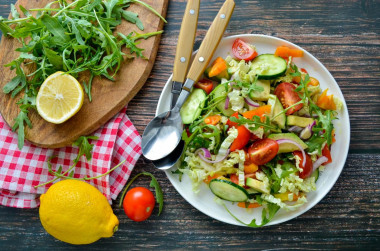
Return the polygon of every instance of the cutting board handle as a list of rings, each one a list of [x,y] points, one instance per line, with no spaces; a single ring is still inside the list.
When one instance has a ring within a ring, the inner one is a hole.
[[[228,24],[232,14],[236,3],[232,0],[226,0],[222,7],[215,18],[206,35],[192,64],[187,77],[195,82],[197,82],[200,77],[203,73],[208,65],[223,35]]]
[[[188,0],[181,27],[178,39],[175,57],[173,69],[173,81],[183,83],[185,80],[193,49],[197,26],[199,13],[200,0]]]

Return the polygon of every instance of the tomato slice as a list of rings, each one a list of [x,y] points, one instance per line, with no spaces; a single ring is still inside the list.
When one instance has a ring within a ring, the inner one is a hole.
[[[202,79],[198,81],[194,86],[195,88],[202,89],[207,93],[207,96],[213,89],[213,82],[210,80],[206,79]]]
[[[237,126],[238,134],[237,138],[235,139],[231,145],[230,150],[232,152],[236,150],[240,150],[244,148],[247,144],[251,137],[251,133],[250,132],[244,125],[239,125],[241,126]]]
[[[154,208],[155,204],[155,199],[153,193],[149,189],[142,187],[136,187],[129,190],[126,195],[123,201],[123,207],[126,214],[131,220],[139,222],[139,221],[143,221],[150,217]]]
[[[232,48],[233,55],[238,59],[241,60],[249,61],[255,58],[258,54],[250,45],[246,43],[242,40],[238,38],[234,42]]]
[[[293,152],[293,155],[298,156],[301,160],[299,166],[304,170],[301,172],[299,172],[299,177],[303,179],[307,178],[308,177],[312,174],[313,168],[312,161],[310,157],[307,153],[305,153],[306,157],[306,161],[305,166],[302,165],[303,161],[303,156],[301,151],[297,151]]]
[[[326,162],[322,164],[327,164],[332,162],[331,154],[328,145],[327,147],[327,143],[324,148],[322,150],[322,155],[324,156],[329,160]]]
[[[283,82],[277,86],[274,93],[278,98],[284,108],[285,109],[293,105],[301,100],[301,99],[295,90],[296,88],[293,84],[285,82]],[[299,110],[303,107],[303,104],[298,104],[286,112],[286,115],[290,115]]]
[[[274,158],[277,154],[279,149],[279,145],[276,141],[271,139],[265,138],[266,139],[261,139],[255,142],[249,147],[248,151],[249,157],[251,162],[257,165],[262,165],[267,163]]]
[[[239,180],[238,175],[235,174],[231,174],[230,177],[231,182],[236,183],[234,184],[239,184]]]

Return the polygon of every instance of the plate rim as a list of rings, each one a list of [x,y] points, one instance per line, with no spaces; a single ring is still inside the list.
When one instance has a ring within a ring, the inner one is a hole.
[[[268,35],[260,34],[239,34],[237,35],[228,36],[222,38],[221,42],[228,39],[241,38],[249,37],[252,38],[262,38],[274,40],[288,44],[296,48],[303,50],[305,54],[312,58],[324,71],[337,87],[337,90],[343,99],[341,100],[343,104],[343,108],[342,115],[347,117],[347,131],[344,132],[344,135],[347,139],[347,146],[344,150],[344,156],[343,160],[342,165],[336,178],[327,184],[328,187],[324,190],[324,194],[315,200],[314,201],[305,203],[307,207],[297,212],[293,215],[289,217],[285,217],[274,222],[272,221],[264,226],[270,226],[280,224],[284,222],[292,220],[305,213],[311,209],[321,201],[331,190],[336,183],[340,176],[342,172],[346,162],[348,155],[351,134],[350,123],[349,115],[346,102],[340,87],[328,69],[314,56],[302,47],[295,44],[291,42],[281,38]],[[181,196],[191,205],[199,211],[208,216],[216,220],[233,225],[248,227],[240,223],[231,217],[231,220],[225,220],[214,216],[207,212],[205,212],[199,208],[196,204],[191,202],[176,186],[173,182],[170,173],[172,168],[164,171],[166,175],[172,185]],[[165,84],[160,95],[156,109],[156,115],[162,113],[164,108],[160,108],[163,106],[164,95],[169,87],[172,80],[172,74],[168,80]],[[193,52],[193,56],[199,51],[197,50]]]

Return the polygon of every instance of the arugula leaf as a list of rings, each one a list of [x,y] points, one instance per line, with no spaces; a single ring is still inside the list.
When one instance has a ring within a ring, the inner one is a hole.
[[[16,77],[15,77],[3,87],[3,92],[7,94],[14,90],[22,81],[22,77],[21,77],[17,75]]]
[[[28,111],[27,107],[20,106],[20,112],[17,117],[16,116],[15,122],[12,128],[13,132],[17,130],[18,134],[18,148],[21,150],[24,144],[25,135],[24,128],[24,124],[25,124],[30,128],[32,128],[32,124],[27,115],[29,111]]]
[[[307,141],[305,141],[308,147],[307,150],[309,153],[314,152],[316,150],[318,150],[318,154],[321,154],[323,144],[326,142],[326,139],[321,137],[316,134],[312,134],[314,135]]]
[[[99,138],[96,136],[80,136],[73,144],[73,146],[75,146],[79,147],[79,151],[77,156],[74,162],[78,162],[81,156],[85,155],[87,160],[90,161],[92,157],[92,152],[94,145],[89,143],[89,139],[93,140],[97,140]]]
[[[233,122],[238,123],[238,125],[242,125],[245,124],[254,126],[248,128],[252,130],[257,130],[258,128],[263,127],[265,131],[271,130],[272,129],[276,129],[276,127],[272,125],[270,120],[267,116],[264,123],[263,121],[262,123],[260,116],[255,115],[255,116],[252,117],[252,119],[248,119],[240,115],[239,116],[238,118],[234,117],[230,117],[230,120]]]
[[[255,217],[249,224],[245,223],[238,218],[228,209],[224,203],[222,205],[233,218],[242,224],[247,226],[249,227],[256,228],[261,227],[265,225],[272,220],[275,215],[280,208],[278,205],[271,203],[267,202],[267,207],[262,209],[261,222],[262,223],[258,224],[257,225]]]
[[[119,207],[120,208],[122,207],[123,201],[126,193],[129,188],[134,181],[139,177],[143,175],[148,176],[151,178],[150,186],[155,188],[156,200],[159,205],[159,210],[158,215],[162,214],[160,213],[162,212],[164,199],[162,190],[158,182],[154,176],[154,175],[148,172],[142,172],[133,177],[128,183],[125,187],[123,192],[120,198]]]
[[[140,30],[144,30],[144,27],[142,21],[138,18],[138,14],[136,13],[124,10],[123,9],[122,14],[123,18],[128,21],[132,23],[136,24],[136,25]]]
[[[57,69],[62,69],[63,65],[63,60],[62,56],[58,54],[58,53],[53,50],[48,48],[44,48],[44,52],[50,63]]]
[[[41,17],[41,19],[42,23],[46,26],[47,30],[53,34],[56,38],[63,42],[67,42],[70,41],[70,38],[67,34],[66,36],[65,30],[61,24],[58,20],[59,19],[54,18],[47,14],[46,14]]]

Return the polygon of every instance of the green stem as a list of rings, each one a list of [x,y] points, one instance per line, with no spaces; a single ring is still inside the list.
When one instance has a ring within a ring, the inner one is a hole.
[[[46,8],[38,8],[34,9],[29,9],[29,11],[58,11],[61,9]]]
[[[34,188],[38,188],[39,187],[44,186],[57,180],[61,178],[74,168],[77,163],[76,161],[67,171],[61,174],[56,174],[58,173],[54,172],[54,175],[57,177],[49,181],[42,184],[40,184],[36,186],[34,186]]]
[[[76,5],[79,0],[77,0],[75,1],[63,8],[54,15],[53,17],[55,17],[59,15],[65,10],[71,7],[72,6]]]
[[[29,17],[16,19],[15,20],[11,20],[3,21],[3,23],[8,24],[10,24],[20,22],[26,21],[32,18],[32,16]]]
[[[111,169],[105,173],[95,177],[88,177],[90,178],[85,177],[82,179],[87,180],[88,180],[100,178],[106,175],[107,175],[116,169],[120,166],[125,163],[126,160],[123,160],[123,161],[119,163],[119,164],[115,166]]]
[[[146,39],[153,36],[158,35],[163,33],[163,30],[160,31],[152,32],[151,33],[139,34],[135,36],[134,36],[130,38],[134,40],[132,41],[135,41],[141,39]]]
[[[158,12],[149,5],[139,0],[133,0],[131,1],[139,4],[145,7],[151,11],[159,17],[160,17],[160,19],[164,21],[166,23],[167,23],[166,19],[159,14]]]
[[[272,121],[279,116],[284,113],[285,113],[292,108],[300,104],[304,103],[304,99],[301,99],[300,101],[290,106],[277,114],[273,117],[271,118],[271,122]]]

